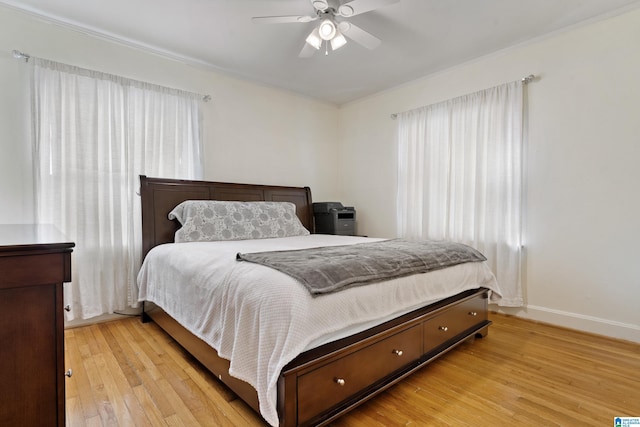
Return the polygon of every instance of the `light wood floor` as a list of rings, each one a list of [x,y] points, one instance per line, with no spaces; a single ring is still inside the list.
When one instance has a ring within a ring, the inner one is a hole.
[[[466,343],[334,422],[333,426],[595,426],[612,426],[614,416],[640,416],[640,345],[558,328],[493,313],[488,337]],[[112,322],[65,330],[66,365],[74,370],[73,376],[66,382],[67,426],[266,426],[263,421],[154,324],[143,324],[135,317]]]

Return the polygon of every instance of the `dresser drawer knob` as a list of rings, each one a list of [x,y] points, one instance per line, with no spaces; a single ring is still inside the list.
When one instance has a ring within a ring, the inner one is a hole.
[[[478,313],[474,311],[471,311],[467,314],[474,317],[477,316]]]
[[[65,373],[64,375],[69,378],[71,378],[73,374],[73,373],[72,369],[68,369]]]
[[[335,382],[340,386],[344,386],[346,383],[346,381],[342,378],[335,378]]]
[[[393,352],[396,356],[401,356],[403,355],[403,351],[401,350],[394,349]]]
[[[446,326],[439,326],[438,329],[443,332],[447,332],[448,331],[448,327]]]
[[[69,304],[68,304],[64,306],[64,310],[68,312],[72,311],[71,310],[71,308]]]

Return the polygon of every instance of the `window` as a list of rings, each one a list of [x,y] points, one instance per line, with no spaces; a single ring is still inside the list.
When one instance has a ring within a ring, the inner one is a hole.
[[[523,166],[523,82],[517,81],[404,113],[398,114],[398,232],[401,237],[451,240],[467,244],[481,251],[486,257],[499,282],[503,295],[501,306],[521,306],[523,302],[521,286],[521,258]]]
[[[140,203],[137,194],[140,174],[170,178],[199,179],[202,175],[199,112],[199,99],[197,95],[41,59],[33,58],[33,106],[34,162],[36,190],[36,216],[38,223],[52,223],[75,242],[72,283],[65,285],[65,301],[73,307],[67,319],[92,317],[137,306],[136,275],[140,265],[141,243]]]

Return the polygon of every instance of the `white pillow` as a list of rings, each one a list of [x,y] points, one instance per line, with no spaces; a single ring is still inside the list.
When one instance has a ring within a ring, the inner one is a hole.
[[[238,240],[298,236],[311,234],[304,227],[295,213],[295,204],[288,202],[245,202],[202,200],[191,200],[180,203],[168,215],[169,219],[176,219],[183,225],[175,234],[175,242]]]

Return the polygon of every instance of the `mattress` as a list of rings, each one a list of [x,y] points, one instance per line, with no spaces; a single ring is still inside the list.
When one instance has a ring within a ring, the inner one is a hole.
[[[484,287],[490,290],[491,302],[500,300],[500,291],[495,278],[485,262],[466,263],[440,270],[348,289],[335,293],[314,297],[292,277],[261,265],[236,261],[236,254],[280,250],[300,249],[324,246],[345,245],[383,240],[351,236],[315,235],[239,241],[174,243],[157,246],[148,253],[138,276],[139,300],[154,302],[179,323],[216,350],[220,356],[230,361],[230,375],[248,383],[256,389],[262,416],[272,425],[277,425],[277,381],[282,368],[303,351],[363,330],[424,305],[452,296],[469,289]]]

